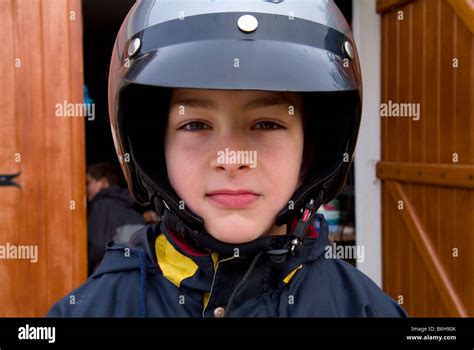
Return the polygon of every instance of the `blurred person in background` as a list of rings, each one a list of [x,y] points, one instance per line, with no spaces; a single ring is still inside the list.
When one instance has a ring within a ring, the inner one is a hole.
[[[89,275],[96,269],[102,260],[106,250],[106,245],[108,241],[113,240],[127,242],[132,234],[145,225],[142,215],[133,208],[134,201],[127,189],[119,187],[120,175],[119,170],[113,165],[109,163],[97,163],[89,166],[87,170],[87,196],[90,203],[88,210],[88,269]]]

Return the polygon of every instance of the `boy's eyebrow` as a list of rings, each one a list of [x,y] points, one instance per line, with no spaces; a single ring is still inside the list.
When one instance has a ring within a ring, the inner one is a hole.
[[[246,103],[243,110],[247,110],[267,107],[271,107],[277,105],[284,105],[286,106],[293,105],[293,102],[290,97],[283,93],[277,95],[267,96],[260,97]]]
[[[284,105],[286,106],[293,105],[293,102],[290,97],[283,93],[276,95],[259,97],[248,102],[244,105],[243,109],[248,110],[260,108],[269,107],[277,105]],[[218,110],[218,105],[211,100],[203,98],[187,97],[178,97],[171,103],[170,107],[172,108],[176,106],[185,105],[190,107],[208,109],[214,110]]]
[[[217,106],[213,101],[206,99],[190,97],[178,97],[171,103],[170,108],[172,108],[176,106],[185,105],[191,107],[198,108],[202,108],[216,110],[219,108]]]

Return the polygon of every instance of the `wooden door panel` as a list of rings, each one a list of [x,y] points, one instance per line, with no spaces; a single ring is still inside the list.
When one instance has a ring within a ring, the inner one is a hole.
[[[57,103],[83,103],[82,33],[80,0],[0,0],[0,33],[5,39],[0,64],[2,78],[0,84],[1,101],[0,106],[0,174],[22,172],[17,181],[22,188],[0,186],[0,245],[27,245],[37,247],[37,263],[22,259],[0,259],[0,276],[3,282],[0,286],[0,316],[43,316],[54,302],[85,280],[86,276],[85,158],[84,131],[84,120],[80,118],[59,117],[55,115]]]
[[[469,253],[474,247],[474,39],[471,26],[465,21],[473,18],[474,10],[466,7],[467,1],[427,0],[408,1],[378,1],[378,9],[382,16],[382,102],[419,103],[421,113],[418,122],[408,118],[382,118],[382,162],[377,165],[377,176],[382,179],[383,281],[384,288],[395,298],[404,296],[404,305],[412,316],[474,316],[474,281],[466,276],[473,276],[474,256]],[[403,202],[404,208],[398,209],[399,200]],[[461,16],[459,9],[466,11]]]

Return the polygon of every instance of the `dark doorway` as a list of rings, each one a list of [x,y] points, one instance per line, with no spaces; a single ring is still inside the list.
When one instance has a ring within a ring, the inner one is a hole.
[[[119,166],[113,143],[108,116],[108,104],[107,100],[108,82],[108,73],[111,55],[116,36],[125,17],[135,1],[130,0],[99,1],[95,0],[82,0],[84,37],[84,80],[88,90],[88,94],[95,104],[95,120],[86,121],[86,158],[87,164],[102,162],[111,162]]]

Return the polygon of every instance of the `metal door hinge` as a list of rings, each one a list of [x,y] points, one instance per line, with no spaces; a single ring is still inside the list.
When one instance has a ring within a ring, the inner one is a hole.
[[[21,186],[17,183],[12,180],[17,177],[22,173],[20,172],[19,172],[15,174],[0,175],[0,186],[12,186],[17,187],[21,189]]]

